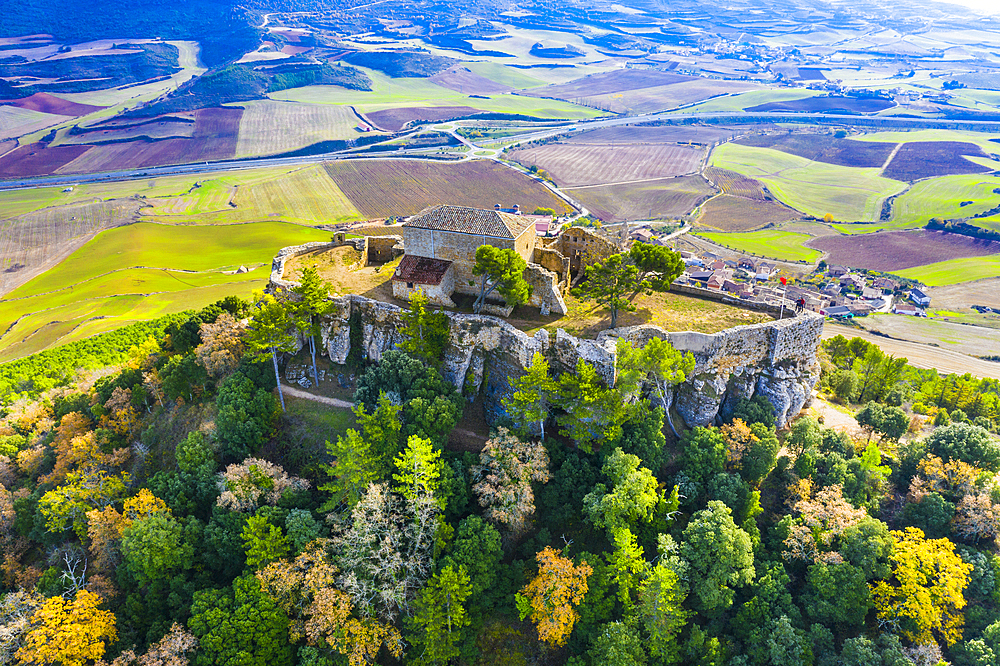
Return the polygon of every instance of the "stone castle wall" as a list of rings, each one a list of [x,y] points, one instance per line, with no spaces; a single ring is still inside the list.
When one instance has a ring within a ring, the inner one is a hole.
[[[543,329],[530,336],[498,317],[447,312],[451,327],[451,341],[444,354],[442,374],[465,394],[482,392],[488,420],[496,421],[504,414],[501,399],[511,391],[509,381],[524,374],[536,351],[546,356],[555,375],[572,370],[580,358],[593,365],[609,385],[615,383],[616,342],[621,337],[640,347],[654,337],[668,339],[676,349],[692,353],[697,361],[693,374],[675,390],[669,402],[688,427],[709,425],[729,415],[740,399],[762,394],[773,404],[779,428],[808,404],[819,377],[818,351],[824,318],[809,312],[783,320],[735,327],[712,334],[668,331],[655,326],[637,326],[603,331],[596,340],[576,338],[559,328],[553,335]],[[355,295],[332,298],[333,312],[321,322],[323,349],[333,363],[345,363],[350,351],[350,318],[355,314],[362,329],[363,357],[374,362],[402,341],[401,307]],[[283,249],[274,262],[270,288],[288,289],[295,284],[282,279],[283,266],[288,257],[323,246],[319,243]]]

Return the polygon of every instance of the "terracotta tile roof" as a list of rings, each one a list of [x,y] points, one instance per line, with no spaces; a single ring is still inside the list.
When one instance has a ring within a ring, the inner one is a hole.
[[[503,238],[516,238],[533,223],[529,218],[499,211],[447,205],[441,205],[428,208],[411,217],[403,226],[457,232]]]
[[[392,278],[396,280],[428,285],[439,285],[452,262],[451,261],[406,254],[401,260]]]

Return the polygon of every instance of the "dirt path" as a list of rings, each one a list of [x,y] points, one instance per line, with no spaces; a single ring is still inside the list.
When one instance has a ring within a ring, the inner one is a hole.
[[[826,338],[842,335],[848,338],[859,337],[875,344],[885,352],[897,356],[906,357],[911,365],[920,368],[933,368],[945,374],[955,373],[959,374],[970,373],[978,377],[1000,379],[1000,363],[983,360],[957,352],[923,344],[873,335],[867,331],[826,322],[822,336]]]
[[[863,433],[855,418],[839,410],[824,399],[814,396],[814,399],[810,407],[810,411],[815,412],[815,416],[823,418],[823,427],[848,433],[851,437],[861,437]]]
[[[316,395],[282,382],[282,389],[285,395],[297,398],[309,400],[329,405],[333,407],[345,409],[352,409],[354,404],[344,400]]]

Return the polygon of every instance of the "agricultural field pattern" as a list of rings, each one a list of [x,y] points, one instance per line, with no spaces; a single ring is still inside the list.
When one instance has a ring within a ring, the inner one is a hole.
[[[159,31],[126,21],[120,35],[89,8],[75,8],[51,30],[27,17],[0,27],[0,353],[17,356],[126,322],[203,305],[229,285],[243,293],[259,280],[266,254],[299,232],[319,235],[362,222],[370,229],[438,203],[548,209],[564,220],[582,217],[614,227],[681,228],[694,247],[781,261],[798,278],[822,262],[893,274],[934,290],[1000,277],[1000,18],[930,1],[917,8],[870,3],[836,8],[789,0],[710,7],[692,0],[654,9],[649,3],[537,3],[516,12],[494,1],[450,6],[385,0],[331,11],[311,1],[292,14],[272,5],[186,30],[165,22]],[[110,246],[131,237],[165,248],[132,270],[159,271],[159,279],[125,279],[120,267],[90,274],[59,273],[85,255],[106,262]],[[169,248],[181,236],[205,232],[205,263],[191,269]],[[256,240],[240,252],[220,254],[220,239],[243,235]],[[39,297],[56,274],[77,294]],[[984,290],[982,304],[1000,307],[996,290]],[[252,230],[274,230],[269,241]]]

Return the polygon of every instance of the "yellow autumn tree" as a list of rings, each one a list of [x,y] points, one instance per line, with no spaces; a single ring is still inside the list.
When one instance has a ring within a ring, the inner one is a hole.
[[[48,599],[34,614],[31,620],[32,626],[16,656],[21,663],[42,664],[60,664],[64,666],[82,666],[89,661],[100,659],[104,654],[108,643],[115,641],[117,637],[114,614],[109,611],[98,610],[101,597],[86,590],[79,590],[71,601],[58,596]]]
[[[932,643],[936,635],[950,646],[962,638],[963,612],[966,602],[962,593],[968,584],[973,566],[964,562],[954,551],[954,544],[947,539],[926,539],[922,530],[908,526],[904,532],[896,531],[890,532],[895,541],[894,552],[890,557],[893,567],[893,582],[880,581],[870,587],[879,619],[890,622],[898,622],[903,635],[918,645]]]
[[[577,566],[549,546],[536,554],[539,570],[537,576],[521,590],[517,597],[518,608],[523,618],[528,615],[536,626],[540,640],[555,646],[565,645],[579,616],[576,608],[582,601],[588,590],[587,579],[594,569],[585,562]]]
[[[86,513],[87,527],[87,534],[90,540],[89,549],[93,558],[92,562],[93,568],[100,572],[112,570],[120,561],[120,542],[123,531],[135,522],[155,513],[171,513],[165,502],[143,487],[135,496],[124,500],[123,513],[118,511],[112,506],[107,506],[102,509],[92,509]]]

